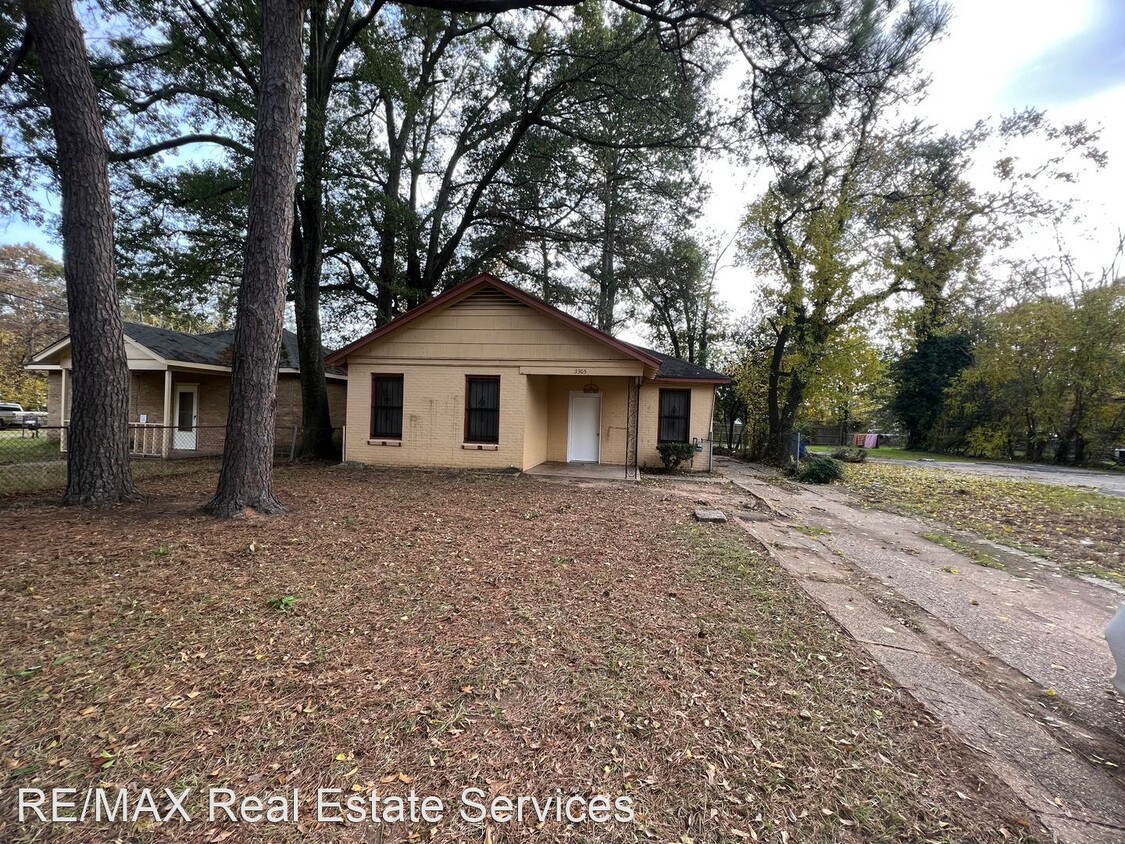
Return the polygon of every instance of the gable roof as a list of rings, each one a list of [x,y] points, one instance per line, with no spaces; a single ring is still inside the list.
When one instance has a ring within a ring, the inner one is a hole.
[[[331,364],[339,363],[356,350],[397,330],[428,313],[456,303],[485,287],[491,287],[509,296],[517,301],[551,317],[628,357],[659,371],[657,377],[663,377],[659,372],[667,360],[677,360],[656,352],[625,342],[597,329],[530,294],[489,274],[480,274],[460,284],[328,355],[325,361]],[[716,373],[710,373],[710,377],[727,378]],[[708,373],[699,366],[694,368]]]
[[[125,336],[152,352],[164,361],[230,368],[235,331],[230,329],[198,334],[193,334],[139,323],[127,322],[122,325]],[[291,331],[283,330],[279,369],[284,371],[299,372],[299,359],[296,335]],[[68,334],[32,358],[33,362],[43,357],[58,351],[70,340]],[[339,368],[330,366],[325,368],[327,374],[344,378],[347,374]]]

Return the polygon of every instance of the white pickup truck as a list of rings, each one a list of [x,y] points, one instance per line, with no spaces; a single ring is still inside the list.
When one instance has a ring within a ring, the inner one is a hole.
[[[43,412],[25,411],[21,404],[13,403],[0,403],[0,429],[15,427],[20,428],[35,428],[43,426],[46,422],[47,414]]]

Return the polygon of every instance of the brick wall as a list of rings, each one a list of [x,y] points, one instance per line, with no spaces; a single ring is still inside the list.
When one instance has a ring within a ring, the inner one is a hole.
[[[526,377],[520,374],[517,367],[412,364],[395,366],[354,363],[349,368],[347,399],[347,436],[345,459],[381,465],[501,469],[511,467],[523,468]],[[498,444],[494,447],[464,444],[465,376],[470,375],[500,375],[500,427]],[[403,435],[400,441],[371,440],[371,379],[374,372],[404,375]]]
[[[702,384],[646,381],[641,389],[639,450],[638,461],[642,468],[658,468],[663,466],[657,447],[659,419],[659,392],[661,388],[672,389],[691,389],[690,412],[688,439],[706,439],[711,431],[714,396],[714,385]],[[691,465],[681,467],[694,471],[704,471],[708,469],[706,451],[696,455]]]

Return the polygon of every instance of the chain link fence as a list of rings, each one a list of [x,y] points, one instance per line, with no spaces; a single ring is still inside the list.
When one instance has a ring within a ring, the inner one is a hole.
[[[146,423],[129,425],[129,447],[134,479],[198,471],[218,470],[226,440],[227,426],[198,426],[187,428]],[[0,496],[31,492],[59,490],[65,488],[67,473],[67,429],[66,425],[0,429]],[[276,464],[300,460],[307,433],[298,426],[284,426],[275,430],[274,455]],[[332,457],[339,459],[342,447],[342,428],[331,430]]]

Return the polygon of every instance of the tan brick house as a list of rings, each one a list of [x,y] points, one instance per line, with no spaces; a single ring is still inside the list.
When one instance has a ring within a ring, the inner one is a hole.
[[[231,349],[234,338],[234,330],[192,334],[135,323],[125,323],[124,332],[130,379],[130,410],[131,447],[134,453],[149,456],[184,456],[221,451],[227,423]],[[28,367],[48,373],[48,432],[65,426],[69,419],[71,362],[69,337],[64,337],[34,357]],[[285,331],[279,365],[276,423],[281,431],[301,422],[301,403],[296,335]],[[331,366],[327,374],[330,405],[334,424],[342,425],[346,394],[346,373]]]
[[[618,340],[494,277],[481,274],[329,355],[326,362],[347,368],[348,382],[344,459],[368,464],[526,470],[544,463],[592,463],[620,465],[628,475],[638,467],[659,466],[658,441],[678,441],[697,445],[690,469],[708,470],[715,387],[730,380],[720,373]]]

